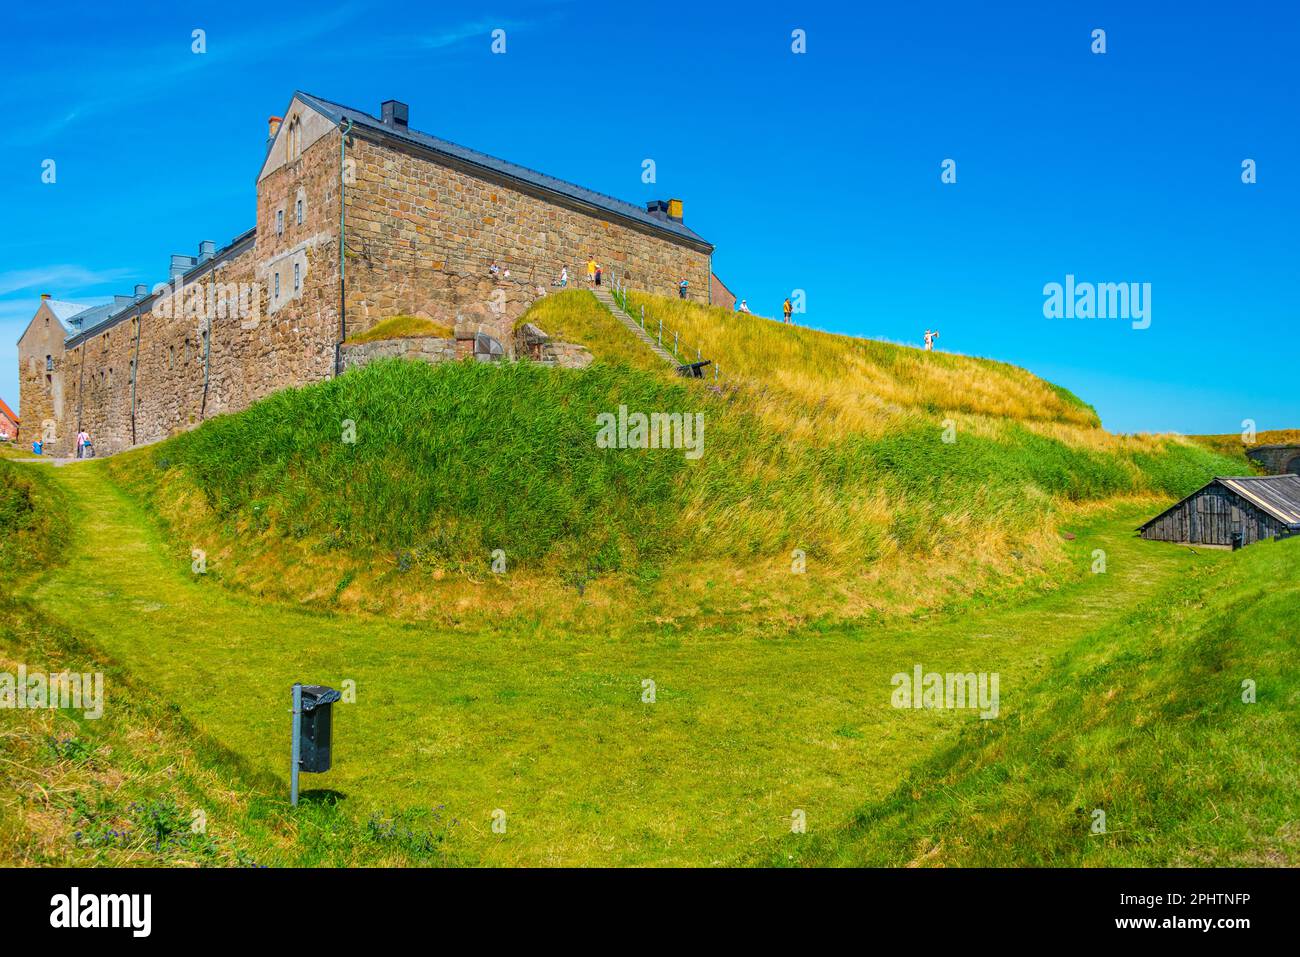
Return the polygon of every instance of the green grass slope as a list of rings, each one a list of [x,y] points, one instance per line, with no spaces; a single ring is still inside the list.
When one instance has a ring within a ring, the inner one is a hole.
[[[104,714],[95,719],[78,710],[5,709],[0,729],[0,866],[272,866],[441,864],[464,860],[448,855],[444,841],[450,823],[436,808],[412,808],[395,815],[355,819],[332,801],[312,801],[290,814],[274,776],[250,769],[244,759],[214,742],[185,718],[179,708],[57,618],[40,602],[17,596],[32,578],[54,571],[70,550],[72,517],[63,487],[44,471],[48,465],[16,465],[0,459],[0,671],[14,676],[22,665],[28,674],[97,673],[104,675]]]
[[[835,582],[845,609],[909,610],[1007,578],[1019,581],[1060,559],[1054,528],[1069,508],[1131,496],[1176,498],[1230,466],[1227,459],[1178,439],[1123,440],[1072,420],[1082,415],[1052,389],[1017,369],[1008,379],[1006,402],[1041,393],[1064,420],[1003,418],[917,407],[897,408],[884,426],[856,427],[843,409],[811,431],[826,411],[749,385],[718,390],[676,378],[584,291],[547,297],[528,315],[549,333],[590,346],[600,361],[580,372],[532,365],[379,363],[327,382],[275,394],[239,414],[222,416],[158,446],[110,460],[113,477],[171,521],[183,556],[195,542],[222,556],[222,567],[272,588],[310,590],[328,604],[350,589],[375,597],[403,590],[397,578],[415,567],[431,575],[488,576],[494,551],[503,550],[512,572],[578,584],[615,572],[641,583],[698,563],[754,569],[758,577],[787,575],[795,549],[807,554],[809,581]],[[597,447],[597,417],[622,406],[633,412],[701,413],[705,424],[702,456],[692,461],[679,449],[620,450]],[[902,566],[951,564],[927,583]],[[907,360],[937,364],[949,382],[948,356]],[[288,554],[294,554],[302,584],[282,567]],[[856,586],[872,571],[876,593]],[[977,391],[987,399],[997,390],[986,381]]]
[[[1000,720],[971,723],[938,754],[914,767],[892,794],[861,809],[848,825],[804,840],[792,837],[773,861],[818,865],[927,866],[1295,866],[1300,863],[1300,676],[1296,668],[1295,636],[1300,632],[1300,539],[1257,545],[1189,573],[1171,590],[1099,629],[1082,634],[1019,701],[1004,701]]]

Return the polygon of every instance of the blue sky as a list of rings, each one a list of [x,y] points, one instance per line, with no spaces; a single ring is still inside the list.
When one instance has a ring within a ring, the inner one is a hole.
[[[773,315],[790,289],[806,290],[808,325],[911,344],[936,327],[941,348],[1018,363],[1079,393],[1118,431],[1237,432],[1248,418],[1264,429],[1300,426],[1300,397],[1292,364],[1300,350],[1300,122],[1300,4],[1229,3],[591,4],[570,3],[265,5],[236,2],[208,5],[9,4],[0,16],[0,196],[7,226],[0,241],[0,396],[17,405],[16,343],[42,292],[86,304],[165,279],[169,253],[193,253],[202,238],[223,244],[254,223],[255,176],[264,150],[267,115],[280,114],[296,87],[375,113],[386,97],[410,103],[411,126],[632,201],[681,196],[687,223],[717,246],[714,270],[757,311]],[[1070,274],[1080,281],[1151,283],[1151,327],[1141,330],[1122,320],[1045,319],[1043,287]],[[658,184],[641,183],[644,158],[656,160]],[[1241,162],[1256,160],[1258,183],[1242,184]],[[791,30],[806,30],[807,53],[791,52]],[[508,52],[492,54],[490,33],[504,28]],[[207,53],[191,53],[192,30],[206,30]],[[42,161],[57,161],[57,183],[41,183]],[[940,182],[943,160],[956,160],[957,183]],[[1106,54],[1091,53],[1093,29],[1106,30]]]

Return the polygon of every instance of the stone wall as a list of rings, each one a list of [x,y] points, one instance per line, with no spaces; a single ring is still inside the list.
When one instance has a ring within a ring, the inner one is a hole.
[[[514,322],[568,266],[571,287],[583,285],[589,256],[602,264],[607,282],[619,277],[636,289],[675,296],[679,279],[689,279],[691,299],[707,299],[710,256],[686,243],[517,186],[353,134],[346,148],[351,179],[345,190],[347,324],[341,329],[338,242],[340,211],[340,133],[305,116],[306,147],[294,158],[277,139],[258,179],[255,233],[188,274],[185,287],[161,289],[104,325],[66,340],[62,325],[38,313],[20,345],[21,410],[27,435],[36,436],[44,419],[55,424],[51,453],[70,456],[79,427],[89,432],[100,455],[172,436],[216,414],[237,411],[276,390],[329,378],[340,360],[353,367],[389,350],[414,348],[381,344],[360,351],[339,341],[396,314],[418,315],[453,326],[461,337],[486,330],[515,355]],[[585,366],[591,355],[579,346],[554,342],[546,359],[561,365]],[[422,358],[445,359],[445,346],[430,344],[415,349]],[[502,268],[498,277],[488,273],[493,261]]]
[[[23,420],[22,436],[26,444],[52,434],[54,439],[50,446],[57,449],[67,430],[65,421],[69,402],[69,380],[64,345],[65,329],[51,309],[43,301],[18,344],[20,399],[20,414]]]
[[[360,331],[394,314],[419,315],[454,326],[459,316],[508,343],[514,322],[538,296],[549,293],[563,266],[567,266],[571,287],[585,282],[585,263],[592,256],[603,266],[605,282],[619,277],[635,288],[675,296],[679,279],[689,279],[692,300],[707,300],[710,256],[678,241],[545,199],[434,160],[354,136],[348,151],[355,163],[356,182],[345,189],[348,261],[347,308],[349,331]],[[502,270],[495,279],[488,270],[494,261]]]
[[[1253,448],[1247,451],[1247,456],[1258,464],[1270,474],[1300,473],[1300,444],[1273,444]]]
[[[221,253],[202,269],[191,272],[184,287],[160,290],[129,313],[70,341],[64,362],[64,412],[55,454],[71,455],[78,426],[87,430],[101,455],[164,438],[219,413],[237,411],[279,389],[333,376],[338,335],[338,137],[333,135],[310,146],[301,157],[266,176],[259,184],[256,237]],[[45,412],[40,390],[24,386],[22,402]],[[297,200],[303,199],[303,221],[298,223]],[[283,211],[283,228],[279,229],[276,212]]]
[[[455,338],[425,337],[409,337],[360,343],[345,343],[342,349],[344,371],[362,367],[379,359],[398,358],[430,362],[453,361],[457,359],[457,344]]]

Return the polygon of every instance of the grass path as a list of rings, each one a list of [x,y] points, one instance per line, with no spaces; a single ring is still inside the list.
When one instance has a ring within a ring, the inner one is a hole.
[[[75,538],[69,562],[29,587],[33,599],[177,705],[189,721],[261,767],[288,777],[288,689],[292,682],[356,683],[357,702],[335,708],[335,770],[304,778],[304,788],[338,791],[355,815],[442,804],[456,822],[446,840],[463,858],[491,864],[705,864],[753,859],[788,833],[793,808],[806,811],[809,832],[842,824],[864,802],[882,797],[962,723],[980,720],[972,712],[899,711],[890,707],[891,675],[921,663],[926,670],[1000,673],[1001,720],[1015,720],[1018,696],[1057,652],[1126,615],[1193,567],[1224,557],[1145,543],[1131,536],[1138,515],[1130,506],[1077,529],[1071,556],[1087,568],[1094,548],[1106,549],[1109,569],[1017,606],[879,628],[854,627],[762,639],[731,633],[690,634],[666,629],[618,636],[496,631],[448,634],[425,625],[335,616],[253,601],[179,568],[168,556],[154,524],[91,463],[66,466],[52,473],[73,499]],[[507,812],[507,833],[492,833],[492,812]],[[656,682],[656,703],[642,703],[643,679]]]

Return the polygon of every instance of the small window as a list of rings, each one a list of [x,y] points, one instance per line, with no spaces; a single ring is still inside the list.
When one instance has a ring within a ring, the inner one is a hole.
[[[46,371],[53,371],[53,362],[52,355],[47,354],[46,359]]]
[[[276,212],[276,229],[277,235],[283,235],[284,229],[284,211],[281,209]]]
[[[300,263],[294,263],[294,292],[297,293],[300,291]]]
[[[130,378],[129,381],[134,384],[135,380],[135,360],[131,359],[129,366],[129,374]]]
[[[304,204],[302,199],[298,198],[295,205],[296,213],[296,225],[303,225],[304,215]]]
[[[172,369],[174,367],[175,353],[174,345],[168,347],[168,356],[167,363],[168,369]]]
[[[274,275],[274,297],[278,300],[280,293],[280,275],[277,271]]]
[[[287,145],[288,153],[288,158],[291,162],[297,160],[301,154],[301,122],[299,117],[295,116],[290,121],[288,131],[288,141]]]
[[[45,380],[47,387],[52,387],[52,374],[46,374]]]

